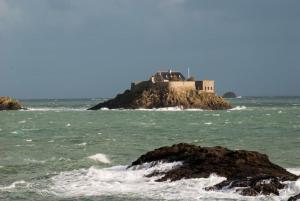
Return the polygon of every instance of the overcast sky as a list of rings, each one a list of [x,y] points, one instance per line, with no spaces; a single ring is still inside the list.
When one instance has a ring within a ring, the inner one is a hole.
[[[219,94],[231,90],[241,95],[300,95],[300,0],[253,0],[249,1],[239,0],[23,0],[0,0],[0,95],[8,95],[17,98],[73,98],[96,97],[111,97],[129,87],[132,80],[145,80],[156,71],[171,68],[186,73],[188,66],[193,75],[199,79],[216,79],[216,87]]]

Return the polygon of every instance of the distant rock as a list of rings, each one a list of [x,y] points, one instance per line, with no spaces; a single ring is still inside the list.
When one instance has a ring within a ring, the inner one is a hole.
[[[168,147],[162,147],[149,152],[141,156],[128,167],[139,165],[147,162],[154,164],[158,162],[176,162],[181,161],[182,165],[168,171],[151,173],[151,174],[145,176],[149,177],[161,175],[162,177],[156,181],[160,182],[168,180],[173,181],[182,179],[199,178],[207,178],[213,173],[228,179],[204,190],[215,190],[228,189],[236,187],[244,187],[239,189],[236,191],[242,195],[253,196],[260,194],[268,195],[273,194],[277,195],[280,193],[277,191],[285,187],[284,181],[296,181],[299,177],[287,171],[283,168],[270,162],[267,155],[253,151],[239,150],[234,151],[220,146],[214,147],[202,147],[190,144],[181,143]]]
[[[14,100],[9,97],[0,97],[0,110],[17,110],[22,109],[21,105],[18,101]]]
[[[224,93],[222,97],[225,98],[237,98],[237,95],[233,92],[227,92],[225,93]]]
[[[154,85],[142,87],[135,89],[127,90],[123,93],[118,95],[114,98],[99,104],[89,109],[90,110],[97,110],[103,108],[116,109],[114,108],[134,109],[143,108],[150,109],[154,108],[171,107],[193,108],[197,108],[211,110],[229,109],[233,107],[221,97],[218,96],[213,93],[199,93],[195,90],[191,90],[181,91],[172,90]]]

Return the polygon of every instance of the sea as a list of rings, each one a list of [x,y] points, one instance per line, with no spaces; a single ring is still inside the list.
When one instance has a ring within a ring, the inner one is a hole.
[[[204,188],[215,184],[226,179],[213,174],[208,178],[188,179],[172,182],[156,182],[155,178],[147,178],[143,176],[156,170],[167,170],[176,167],[181,162],[173,163],[160,163],[153,167],[146,164],[133,168],[126,168],[130,163],[146,152],[162,146],[167,146],[182,142],[203,146],[223,146],[233,150],[242,149],[258,151],[267,154],[271,161],[300,176],[300,97],[244,97],[236,99],[227,99],[235,108],[221,111],[189,110],[183,110],[179,108],[160,108],[148,110],[143,109],[135,110],[114,110],[104,109],[96,111],[85,110],[105,99],[70,99],[20,100],[27,110],[15,111],[0,111],[0,201],[38,200],[55,201],[69,201],[73,200],[96,201],[100,200],[119,201],[196,200],[261,200],[265,201],[270,200],[278,201],[285,200],[292,195],[300,193],[300,180],[287,183],[287,187],[281,190],[279,196],[274,195],[250,197],[238,195],[234,189],[217,191],[205,191]]]

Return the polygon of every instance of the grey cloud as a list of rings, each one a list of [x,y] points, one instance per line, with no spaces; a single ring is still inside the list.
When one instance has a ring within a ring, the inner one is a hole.
[[[189,66],[193,74],[202,79],[216,79],[218,91],[234,90],[243,95],[294,95],[297,91],[295,85],[300,85],[298,77],[300,69],[298,56],[300,37],[300,17],[297,10],[299,5],[298,1],[258,0],[251,1],[183,0],[106,0],[60,0],[22,1],[12,0],[8,1],[0,0],[0,10],[6,10],[0,17],[0,94],[24,98],[39,97],[109,97],[129,86],[131,80],[147,79],[155,70],[172,67],[185,72]]]

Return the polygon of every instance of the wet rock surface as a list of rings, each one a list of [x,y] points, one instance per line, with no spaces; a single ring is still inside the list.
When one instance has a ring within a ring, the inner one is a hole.
[[[181,143],[168,147],[162,147],[149,152],[139,157],[136,161],[132,162],[130,167],[143,164],[147,162],[155,164],[157,162],[174,162],[181,161],[182,165],[166,172],[156,172],[145,176],[150,177],[159,175],[163,176],[156,180],[159,182],[168,180],[173,181],[192,178],[206,178],[213,174],[227,178],[225,181],[205,189],[207,190],[218,190],[235,188],[237,192],[242,195],[253,196],[260,194],[268,195],[272,194],[279,195],[279,190],[285,187],[284,181],[295,181],[300,177],[287,171],[283,168],[270,162],[267,155],[254,151],[238,150],[230,150],[226,148],[218,146],[216,147],[202,147],[190,144]]]
[[[300,194],[293,196],[288,199],[288,201],[300,201]]]
[[[22,108],[21,104],[17,101],[10,98],[11,97],[3,96],[5,97],[0,97],[0,110],[17,110],[22,109]]]
[[[114,108],[134,109],[143,108],[150,109],[155,108],[170,107],[174,107],[179,106],[183,108],[195,108],[212,110],[229,109],[233,107],[221,97],[218,96],[213,93],[201,93],[199,94],[196,90],[192,90],[180,92],[156,86],[157,87],[146,87],[138,89],[132,90],[127,90],[123,93],[118,95],[114,98],[99,104],[89,109],[90,110],[97,110],[103,108],[116,109]]]

